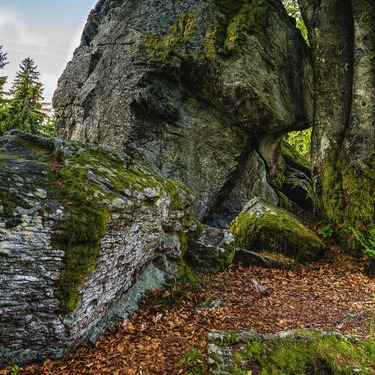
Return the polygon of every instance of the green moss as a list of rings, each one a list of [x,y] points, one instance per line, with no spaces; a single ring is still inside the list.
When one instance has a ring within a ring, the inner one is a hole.
[[[234,243],[231,245],[224,246],[224,251],[215,252],[208,250],[204,253],[201,252],[200,255],[201,260],[204,264],[204,269],[209,272],[216,273],[224,270],[232,264],[235,252],[235,248]]]
[[[191,13],[182,13],[174,24],[170,27],[170,31],[168,35],[152,34],[145,34],[143,38],[144,43],[152,58],[157,61],[165,61],[169,55],[173,52],[177,53],[179,49],[187,44],[195,32],[197,25],[197,20]]]
[[[375,361],[374,342],[370,341],[362,341],[333,334],[321,334],[317,331],[305,330],[300,330],[300,333],[283,338],[277,337],[265,340],[250,340],[246,342],[246,348],[241,350],[234,348],[233,361],[233,367],[230,373],[236,374],[242,363],[251,363],[260,366],[262,375],[278,375],[282,373],[290,375],[317,374],[328,373],[340,375],[352,374],[354,368],[357,368],[359,373],[370,374],[374,373],[375,367]]]
[[[36,155],[38,162],[45,162],[42,181],[47,180],[49,198],[62,202],[65,212],[63,220],[55,222],[52,235],[52,244],[54,248],[64,251],[64,267],[59,278],[56,282],[56,296],[59,300],[62,312],[70,313],[76,309],[80,301],[80,288],[84,280],[96,268],[96,260],[101,247],[101,240],[107,232],[107,226],[112,212],[117,209],[115,205],[111,205],[111,213],[109,207],[109,202],[114,202],[127,189],[131,192],[139,192],[145,204],[153,205],[158,198],[171,192],[171,211],[179,209],[185,209],[183,198],[188,202],[188,191],[179,184],[173,185],[172,181],[164,179],[143,169],[125,155],[107,152],[104,148],[92,146],[84,146],[78,143],[61,144],[24,134],[19,134],[28,155]],[[30,208],[25,202],[17,198],[17,194],[11,194],[0,188],[0,197],[2,204],[2,216],[12,216],[14,209],[18,206]],[[154,188],[153,194],[148,194],[144,188]],[[179,213],[186,221],[191,220],[190,215],[187,219]],[[48,177],[44,172],[49,173]]]
[[[244,363],[248,363],[250,360],[254,364],[259,365],[262,361],[263,354],[264,349],[262,345],[259,341],[253,340],[249,340],[251,341],[246,342],[246,348],[241,351],[233,351],[233,369],[232,373],[236,375],[240,375],[244,374],[245,375],[249,374],[249,372],[245,370],[240,370]]]
[[[283,156],[285,159],[288,165],[301,171],[308,175],[311,175],[311,167],[309,161],[305,158],[291,145],[286,141],[284,139],[281,143],[281,149]]]
[[[278,371],[282,370],[291,375],[305,374],[307,369],[313,374],[319,374],[323,373],[327,370],[336,374],[349,374],[353,372],[353,367],[361,370],[361,373],[370,374],[375,369],[373,360],[374,356],[368,351],[363,343],[349,340],[330,335],[322,338],[310,340],[303,339],[293,340],[283,340],[282,344],[275,345],[271,352],[267,357],[267,361],[263,365],[262,373],[267,374],[278,374]]]
[[[278,196],[279,199],[278,206],[279,207],[286,210],[286,211],[296,213],[301,209],[297,204],[288,198],[285,194],[278,190],[276,190],[276,192]]]
[[[197,291],[201,290],[201,286],[190,268],[182,258],[178,260],[178,274],[179,278],[178,282],[181,289],[181,293],[184,290],[188,291],[189,290]]]
[[[6,228],[12,228],[16,226],[22,222],[19,216],[15,216],[14,211],[17,207],[21,207],[27,209],[31,206],[23,199],[18,196],[15,192],[11,192],[7,189],[1,186],[0,191],[0,200],[2,208],[2,211],[0,215],[5,221]]]
[[[180,303],[189,293],[201,290],[201,286],[190,268],[181,257],[177,262],[177,270],[178,278],[167,281],[164,286],[164,290],[157,290],[149,291],[145,296],[144,303],[148,305],[156,312],[167,310],[174,307]]]
[[[257,212],[251,214],[247,211],[241,213],[232,223],[230,230],[234,237],[236,247],[259,252],[281,253],[296,260],[301,263],[309,262],[316,259],[321,255],[325,248],[324,243],[298,220],[286,212],[271,206],[263,202]]]
[[[107,230],[107,224],[109,217],[108,209],[83,202],[77,207],[78,203],[77,200],[74,205],[67,208],[67,212],[65,220],[57,223],[55,226],[58,234],[53,237],[53,246],[60,249],[65,250],[64,261],[65,266],[58,282],[58,287],[56,294],[60,302],[60,306],[63,311],[68,313],[74,311],[77,307],[80,300],[79,289],[82,283],[90,272],[94,270],[96,266],[96,260],[100,250],[100,242]]]
[[[348,227],[353,227],[360,232],[365,233],[375,227],[375,157],[373,153],[369,155],[368,159],[363,162],[361,166],[354,166],[340,154],[332,150],[319,168],[319,183],[321,191],[317,196],[316,205],[316,213],[324,221],[333,225],[336,236],[343,248],[356,255],[360,254],[360,247]]]
[[[222,0],[215,0],[219,10],[225,17],[219,18],[217,24],[210,28],[210,31],[206,34],[207,42],[207,48],[210,57],[217,53],[227,53],[234,50],[239,46],[244,43],[246,39],[245,34],[255,35],[261,43],[266,45],[270,42],[266,31],[269,24],[270,12],[272,5],[269,1],[263,0],[244,0],[240,1]]]
[[[215,0],[216,4],[220,13],[215,21],[210,23],[205,33],[205,41],[202,53],[197,58],[198,60],[207,59],[209,60],[216,59],[219,54],[224,55],[236,50],[236,48],[246,41],[246,34],[255,35],[261,43],[266,45],[270,42],[267,33],[267,29],[273,4],[266,0],[244,0],[240,1],[222,0]],[[198,24],[197,17],[190,13],[182,13],[174,24],[171,26],[168,34],[164,35],[156,33],[148,33],[144,35],[143,39],[145,46],[153,60],[163,62],[172,54],[183,56],[189,56],[189,44],[196,33]]]
[[[61,275],[57,294],[62,309],[67,312],[73,312],[80,302],[79,289],[86,276],[95,268],[101,240],[107,231],[107,224],[110,217],[110,213],[106,201],[112,201],[122,191],[128,189],[142,193],[145,187],[152,187],[161,194],[163,189],[169,193],[171,197],[170,212],[186,209],[180,196],[181,185],[152,174],[141,169],[134,162],[127,158],[120,159],[100,148],[87,148],[64,159],[65,166],[60,171],[61,178],[64,182],[64,189],[67,214],[64,221],[56,225],[57,234],[54,240],[55,247],[62,248],[65,252],[65,268]],[[148,198],[150,204],[153,204],[157,196]],[[182,245],[186,247],[186,240],[181,236]],[[187,192],[186,187],[183,192]]]
[[[262,44],[267,45],[269,42],[269,38],[266,31],[268,26],[269,26],[270,8],[269,2],[264,0],[252,0],[245,2],[241,8],[234,16],[228,25],[227,32],[227,36],[225,42],[225,47],[229,50],[233,49],[238,44],[243,42],[244,38],[244,33],[249,33],[256,36]]]
[[[209,356],[216,364],[222,364],[223,362],[222,358],[217,354],[215,353],[210,353]]]

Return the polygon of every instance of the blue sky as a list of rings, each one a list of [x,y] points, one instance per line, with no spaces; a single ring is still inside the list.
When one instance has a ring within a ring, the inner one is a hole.
[[[40,73],[40,78],[45,87],[44,96],[46,101],[51,101],[52,95],[56,87],[57,82],[67,63],[72,57],[73,51],[79,45],[80,37],[88,15],[98,0],[0,0],[0,45],[4,45],[2,51],[6,52],[9,64],[0,71],[0,75],[8,75],[8,87],[12,81],[21,61],[27,57],[34,59]]]

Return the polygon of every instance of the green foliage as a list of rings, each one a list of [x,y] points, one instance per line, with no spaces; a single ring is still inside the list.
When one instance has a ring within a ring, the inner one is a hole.
[[[366,238],[363,234],[352,227],[349,227],[350,231],[351,230],[355,237],[362,247],[363,253],[368,256],[371,257],[375,258],[375,228],[369,231],[368,237]]]
[[[54,115],[50,115],[52,116],[47,116],[43,123],[38,129],[38,134],[45,137],[55,137],[56,135],[55,125],[56,119]]]
[[[300,131],[293,131],[288,133],[285,137],[285,141],[295,148],[299,153],[303,157],[309,159],[310,159],[311,141],[312,128],[311,128]]]
[[[187,375],[203,375],[207,373],[205,363],[205,359],[204,355],[201,350],[197,349],[193,346],[191,349],[184,354],[179,364],[179,367],[187,371],[189,371]]]
[[[3,111],[2,121],[0,123],[0,134],[13,129],[18,129],[26,131],[33,134],[40,134],[39,129],[42,127],[47,116],[43,109],[42,99],[43,101],[43,86],[39,79],[40,74],[37,70],[37,67],[31,58],[25,58],[20,65],[20,69],[17,73],[9,93],[11,97],[8,102]]]
[[[330,238],[334,235],[334,231],[332,225],[330,224],[322,228],[317,231],[317,234],[324,238]]]
[[[0,76],[0,135],[1,133],[1,123],[2,121],[5,117],[5,111],[7,100],[5,96],[6,93],[4,91],[4,85],[6,84],[7,78],[6,76]],[[1,51],[3,46],[0,45],[0,70],[4,68],[7,63],[8,65],[7,58],[7,54]]]
[[[356,239],[361,246],[363,254],[365,255],[367,259],[367,263],[366,264],[368,273],[373,274],[375,274],[375,228],[371,229],[368,233],[367,239],[360,231],[358,231],[353,227],[349,227],[350,230],[354,235]]]
[[[296,27],[300,30],[303,37],[307,44],[309,45],[308,32],[305,24],[302,17],[297,0],[282,0],[284,6],[288,14],[296,20]]]
[[[18,365],[14,365],[11,370],[10,375],[17,375],[18,373],[19,367]]]
[[[374,353],[375,353],[375,294],[374,294],[372,303],[371,308],[370,323],[369,336],[369,340],[372,344]]]

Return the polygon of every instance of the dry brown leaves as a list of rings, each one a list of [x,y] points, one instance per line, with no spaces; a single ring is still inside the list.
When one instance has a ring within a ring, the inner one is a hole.
[[[274,269],[266,269],[254,266],[246,267],[236,264],[224,272],[214,275],[199,275],[204,287],[202,291],[188,296],[180,306],[166,311],[145,305],[128,321],[124,321],[109,331],[96,344],[84,344],[73,353],[59,360],[46,360],[43,364],[27,366],[19,370],[19,374],[60,374],[64,375],[91,374],[133,375],[138,374],[188,374],[187,370],[179,366],[183,354],[193,347],[204,351],[206,334],[210,331],[225,329],[243,329],[269,333],[293,328],[312,327],[329,331],[335,330],[345,334],[353,334],[364,338],[369,332],[370,309],[375,291],[375,279],[363,275],[359,266],[352,264],[336,247],[331,247],[325,258],[318,262],[297,271]],[[226,306],[195,312],[194,308],[205,296],[219,297]],[[261,294],[250,280],[254,279],[267,290],[267,294]],[[0,370],[0,374],[9,374],[10,367]]]

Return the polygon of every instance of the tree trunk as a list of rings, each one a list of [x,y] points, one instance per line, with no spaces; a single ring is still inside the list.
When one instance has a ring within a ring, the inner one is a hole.
[[[316,200],[316,213],[328,222],[334,224],[336,232],[341,242],[354,252],[358,247],[349,229],[350,226],[364,233],[375,227],[375,72],[375,0],[299,0],[301,11],[308,29],[313,58],[315,90],[314,124],[312,150],[313,177]]]

